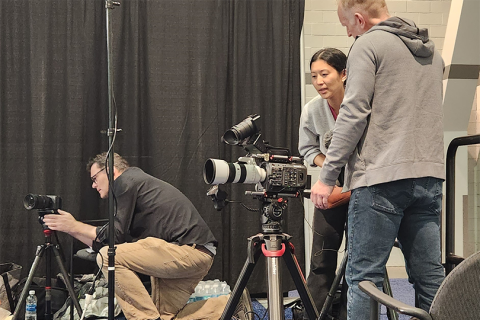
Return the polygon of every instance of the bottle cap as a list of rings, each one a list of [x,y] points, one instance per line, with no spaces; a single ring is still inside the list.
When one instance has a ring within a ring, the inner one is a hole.
[[[35,291],[34,290],[30,290],[29,293],[30,295],[34,295],[35,293]]]

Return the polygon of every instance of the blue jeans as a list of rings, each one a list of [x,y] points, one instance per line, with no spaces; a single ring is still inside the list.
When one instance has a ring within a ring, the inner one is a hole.
[[[358,288],[358,283],[364,280],[371,280],[381,290],[387,261],[396,238],[400,243],[405,260],[410,282],[414,285],[418,306],[428,312],[433,299],[444,278],[444,271],[441,261],[441,250],[440,219],[442,196],[442,180],[430,177],[406,179],[356,189],[352,191],[349,207],[348,218],[348,259],[346,273],[346,279],[349,287],[348,296],[348,319],[369,319],[369,297]]]

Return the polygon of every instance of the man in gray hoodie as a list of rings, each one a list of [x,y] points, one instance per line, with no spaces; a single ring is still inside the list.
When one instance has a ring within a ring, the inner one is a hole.
[[[440,219],[442,196],[442,183],[445,178],[444,159],[442,98],[443,60],[428,37],[428,31],[417,27],[412,21],[390,16],[384,0],[338,0],[338,14],[341,24],[346,27],[348,35],[357,38],[350,51],[347,66],[347,84],[344,98],[319,180],[312,188],[311,199],[316,206],[323,209],[332,190],[341,168],[346,164],[344,189],[352,190],[348,216],[348,259],[346,278],[349,286],[348,301],[348,319],[369,319],[369,298],[357,287],[360,281],[369,280],[381,287],[386,263],[396,237],[401,244],[410,281],[414,284],[418,306],[428,311],[434,296],[444,278],[444,272],[441,262],[440,235]]]

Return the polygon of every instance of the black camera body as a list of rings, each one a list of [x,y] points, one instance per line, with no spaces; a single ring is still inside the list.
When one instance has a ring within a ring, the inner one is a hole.
[[[260,166],[264,167],[266,172],[266,180],[261,184],[267,193],[293,193],[295,194],[300,190],[305,188],[307,176],[307,168],[303,164],[297,163],[288,163],[266,162]]]
[[[255,192],[262,192],[268,197],[275,197],[279,194],[295,194],[304,189],[307,183],[307,169],[303,164],[303,159],[299,157],[294,157],[290,155],[290,151],[285,148],[276,148],[269,145],[261,139],[257,123],[260,116],[255,114],[249,116],[240,123],[234,126],[224,134],[221,140],[228,144],[242,146],[248,153],[245,157],[240,157],[236,163],[229,163],[223,160],[215,159],[208,159],[205,164],[203,172],[205,183],[215,185],[227,183],[257,183]]]
[[[62,201],[61,197],[54,195],[47,195],[27,194],[23,201],[24,207],[28,210],[37,209],[40,215],[49,214],[58,214],[57,210],[62,208]]]
[[[225,160],[213,159],[208,159],[204,166],[203,175],[206,183],[213,185],[207,192],[214,202],[215,209],[219,211],[229,202],[226,198],[226,193],[218,188],[218,184],[233,183],[255,184],[255,191],[246,191],[245,195],[251,195],[262,201],[262,228],[264,232],[271,233],[280,232],[283,211],[287,206],[287,198],[294,197],[300,197],[301,192],[305,189],[308,181],[307,169],[303,163],[303,158],[292,156],[287,148],[274,147],[262,140],[258,124],[260,116],[255,114],[249,116],[244,120],[227,131],[222,137],[222,141],[230,145],[242,146],[248,155],[239,158],[237,163],[229,163]]]

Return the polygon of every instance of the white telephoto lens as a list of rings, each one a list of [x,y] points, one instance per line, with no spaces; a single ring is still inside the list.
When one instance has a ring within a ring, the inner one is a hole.
[[[265,170],[255,165],[249,165],[240,163],[229,163],[223,160],[213,159],[208,159],[205,164],[204,169],[204,179],[206,183],[215,185],[227,183],[255,183],[262,182],[266,179],[266,174]]]

